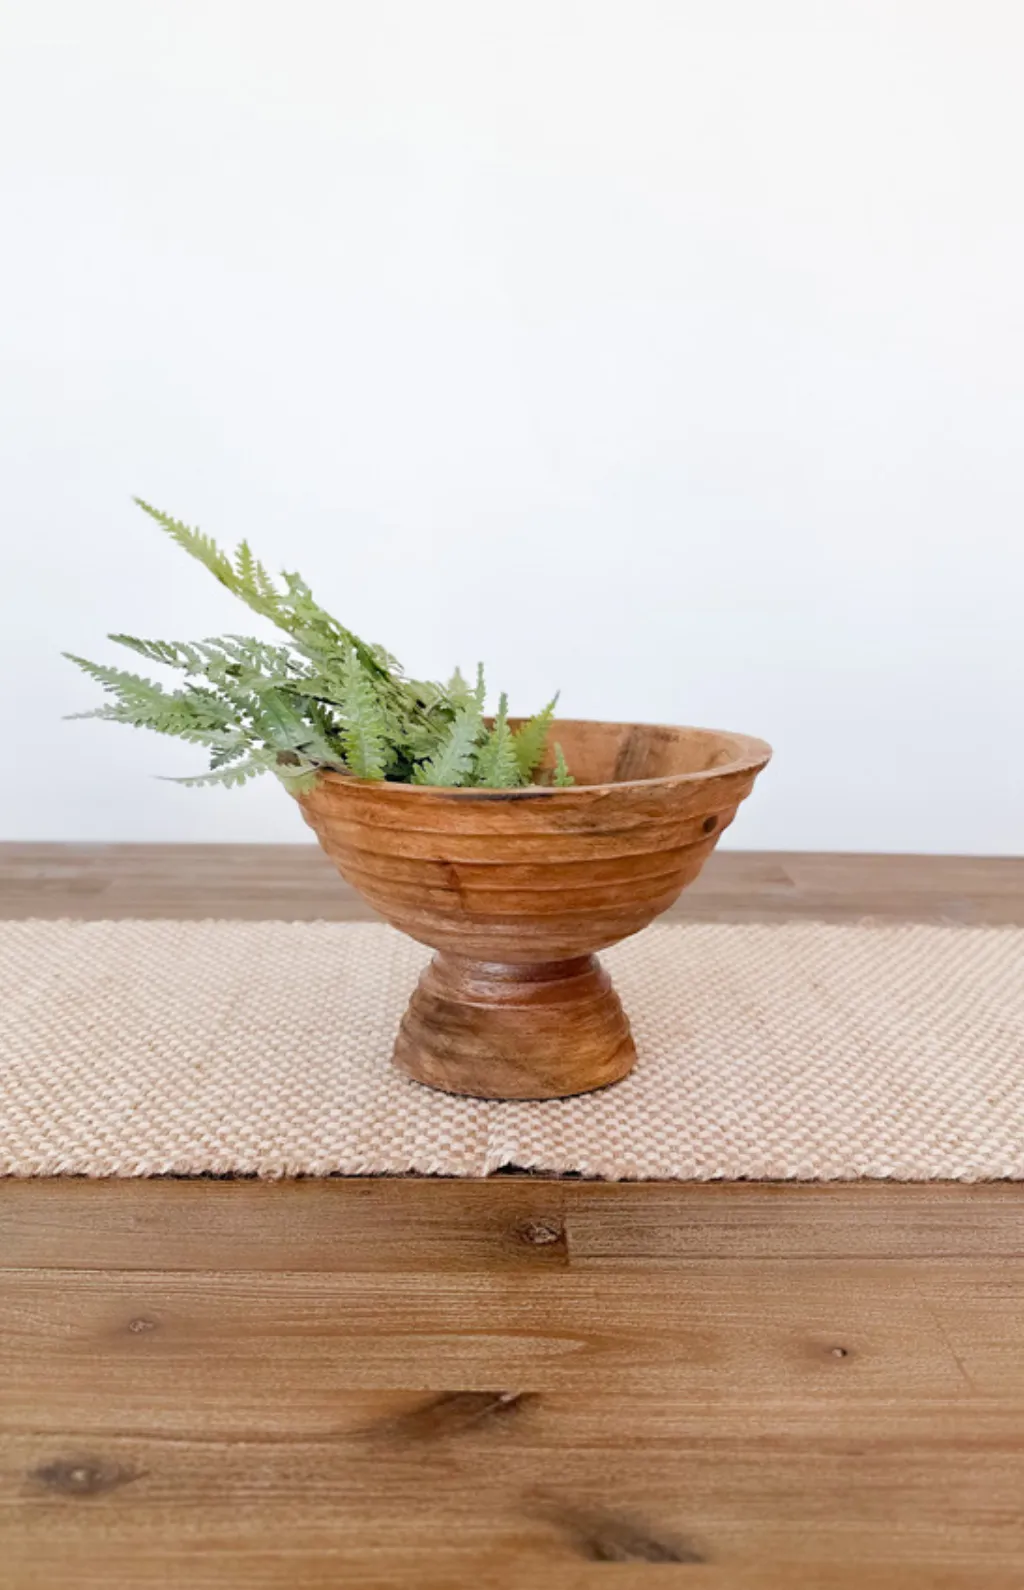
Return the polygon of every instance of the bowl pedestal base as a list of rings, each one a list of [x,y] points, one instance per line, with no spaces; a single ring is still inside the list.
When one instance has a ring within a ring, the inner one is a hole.
[[[635,1048],[625,1013],[608,975],[594,955],[529,964],[483,962],[439,951],[423,974],[403,1018],[394,1053],[394,1063],[416,1081],[448,1092],[492,1099],[539,1099],[565,1097],[598,1089],[625,1077],[635,1065]]]

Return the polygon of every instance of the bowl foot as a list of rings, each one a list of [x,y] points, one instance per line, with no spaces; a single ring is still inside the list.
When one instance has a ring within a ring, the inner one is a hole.
[[[394,1051],[394,1063],[416,1081],[449,1092],[491,1099],[539,1099],[563,1097],[599,1089],[626,1076],[635,1064],[635,1049],[626,1016],[608,975],[594,955],[537,964],[483,963],[439,951],[423,974],[404,1015]]]

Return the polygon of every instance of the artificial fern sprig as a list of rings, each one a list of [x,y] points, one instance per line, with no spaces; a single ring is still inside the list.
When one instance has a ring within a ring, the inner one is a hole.
[[[65,654],[107,692],[110,699],[92,711],[73,715],[121,722],[176,736],[209,750],[209,772],[180,780],[189,784],[239,784],[270,770],[295,794],[310,786],[324,769],[359,778],[455,787],[513,788],[538,776],[557,698],[513,733],[505,695],[489,731],[483,718],[486,689],[482,665],[472,688],[457,669],[447,685],[411,679],[385,648],[362,641],[318,604],[300,574],[288,572],[277,581],[244,539],[230,556],[210,537],[136,498],[142,508],[175,543],[206,567],[226,589],[287,634],[283,645],[234,634],[190,642],[151,640],[120,633],[108,637],[151,663],[183,674],[183,686],[175,691],[139,674]],[[560,751],[552,782],[572,782]]]
[[[476,783],[483,787],[504,789],[517,787],[525,781],[520,771],[513,734],[508,723],[508,701],[506,693],[502,693],[492,728],[477,757]]]
[[[558,698],[558,694],[537,714],[520,727],[513,736],[513,743],[517,765],[523,782],[529,782],[542,762],[546,749],[549,732]]]
[[[556,743],[555,749],[556,757],[552,780],[552,784],[556,787],[565,788],[573,785],[575,781],[568,768],[561,745]]]
[[[341,671],[342,689],[341,711],[343,723],[341,738],[348,769],[356,777],[362,779],[383,779],[388,763],[387,727],[383,708],[371,676],[364,668],[356,651],[353,647],[343,662]]]
[[[482,716],[475,700],[471,695],[468,701],[460,705],[447,731],[433,754],[416,766],[413,776],[413,782],[444,787],[459,787],[471,783],[476,761],[476,751],[483,732]]]

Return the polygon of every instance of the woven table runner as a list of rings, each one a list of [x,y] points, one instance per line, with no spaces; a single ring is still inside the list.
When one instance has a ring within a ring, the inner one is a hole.
[[[641,1060],[631,1078],[603,1092],[567,1101],[492,1103],[446,1096],[404,1079],[388,1062],[396,1025],[428,951],[379,925],[224,921],[24,922],[0,923],[0,1174],[21,1176],[73,1173],[95,1177],[222,1173],[268,1176],[417,1172],[475,1177],[509,1165],[615,1179],[1024,1179],[1024,929],[907,925],[695,925],[655,927],[604,956],[631,1018]]]

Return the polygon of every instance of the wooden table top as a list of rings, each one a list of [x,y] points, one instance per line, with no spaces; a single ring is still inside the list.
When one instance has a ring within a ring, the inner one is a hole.
[[[702,1590],[1000,1590],[1024,1584],[1024,1193],[1019,1186],[599,1184],[510,1174],[482,1182],[387,1178],[298,1181],[0,1182],[0,1584],[7,1590],[270,1590],[383,1587],[644,1590],[670,1584]],[[0,845],[0,915],[355,917],[360,909],[311,847]],[[677,913],[714,920],[859,918],[1024,923],[1024,860],[780,855],[721,852]]]

